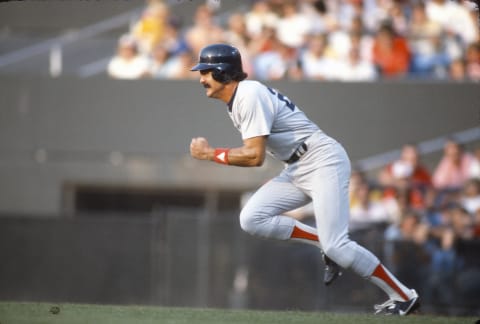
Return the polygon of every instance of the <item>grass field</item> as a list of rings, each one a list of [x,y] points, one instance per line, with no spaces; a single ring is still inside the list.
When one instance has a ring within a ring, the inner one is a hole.
[[[276,311],[257,311],[179,308],[135,306],[116,306],[72,304],[26,303],[18,303],[0,302],[0,324],[64,324],[82,324],[86,323],[99,324],[137,324],[155,323],[160,324],[289,324],[319,324],[326,323],[330,324],[349,323],[361,324],[366,323],[446,323],[450,324],[459,323],[474,323],[479,319],[470,317],[443,317],[424,315],[414,315],[406,317],[397,317],[377,316],[366,314],[346,314],[322,312]],[[56,310],[60,311],[54,315]]]

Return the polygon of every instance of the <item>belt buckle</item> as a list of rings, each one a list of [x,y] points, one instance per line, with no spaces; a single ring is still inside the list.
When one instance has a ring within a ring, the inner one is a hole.
[[[307,146],[304,141],[294,152],[291,156],[286,162],[287,164],[291,164],[298,161],[306,152],[308,150],[308,146]]]

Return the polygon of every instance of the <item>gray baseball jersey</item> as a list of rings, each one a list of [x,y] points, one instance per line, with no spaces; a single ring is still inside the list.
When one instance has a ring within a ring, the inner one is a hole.
[[[268,135],[267,146],[268,153],[277,158],[284,161],[288,159],[297,148],[309,137],[314,133],[320,131],[317,125],[312,122],[291,100],[276,90],[266,86],[258,81],[245,80],[240,82],[234,95],[229,104],[229,114],[235,126],[241,133],[243,139],[259,136]]]

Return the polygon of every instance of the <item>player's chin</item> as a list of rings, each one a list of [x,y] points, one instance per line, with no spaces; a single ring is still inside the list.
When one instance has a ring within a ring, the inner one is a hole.
[[[206,96],[211,98],[212,96],[213,98],[214,90],[213,92],[211,88],[205,88],[205,92]]]

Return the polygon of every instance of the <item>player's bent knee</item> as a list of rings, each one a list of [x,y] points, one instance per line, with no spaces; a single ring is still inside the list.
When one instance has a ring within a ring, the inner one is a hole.
[[[268,221],[270,217],[265,214],[248,208],[244,208],[240,214],[240,225],[242,229],[246,232],[252,235],[264,237],[268,237],[269,230]]]
[[[256,225],[255,219],[253,214],[244,209],[240,214],[240,226],[242,230],[252,235],[255,235],[257,225]]]

